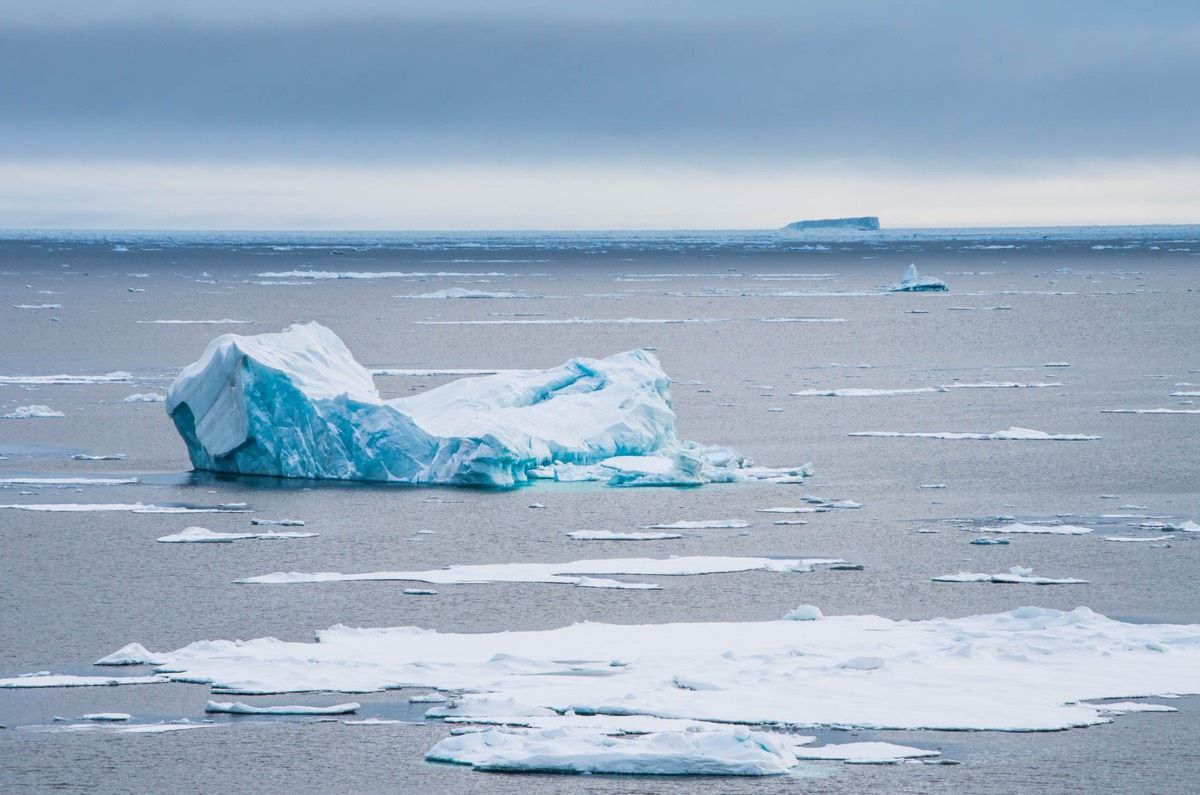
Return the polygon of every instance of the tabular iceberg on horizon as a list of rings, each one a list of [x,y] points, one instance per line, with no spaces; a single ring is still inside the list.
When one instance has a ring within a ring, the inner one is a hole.
[[[533,478],[556,478],[559,464],[574,479],[605,479],[617,485],[682,485],[803,475],[802,470],[770,470],[754,467],[733,450],[678,441],[670,398],[670,380],[652,353],[637,349],[601,359],[576,358],[548,370],[508,371],[494,375],[461,379],[416,395],[385,401],[380,397],[371,376],[334,332],[315,322],[293,325],[281,332],[246,336],[225,333],[211,341],[201,358],[183,370],[169,390],[165,405],[187,447],[194,468],[220,472],[283,477],[511,487]],[[644,458],[656,465],[630,473],[627,466],[601,465],[613,458]]]

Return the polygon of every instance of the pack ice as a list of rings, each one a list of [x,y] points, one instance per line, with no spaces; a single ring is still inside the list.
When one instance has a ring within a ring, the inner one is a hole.
[[[201,358],[184,369],[170,388],[165,405],[197,469],[268,476],[512,487],[534,477],[619,480],[621,485],[683,485],[796,476],[801,470],[770,470],[753,466],[733,450],[677,440],[667,376],[652,353],[638,349],[600,359],[577,358],[549,370],[512,371],[458,380],[416,395],[386,401],[380,398],[369,371],[357,362],[336,333],[314,322],[294,325],[281,332],[248,336],[225,334],[211,341]],[[650,475],[602,466],[606,459],[644,459]]]

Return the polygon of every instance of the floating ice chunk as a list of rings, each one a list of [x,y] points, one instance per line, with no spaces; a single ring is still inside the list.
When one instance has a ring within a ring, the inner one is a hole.
[[[1173,528],[1179,531],[1191,533],[1200,533],[1200,523],[1190,520],[1188,520],[1181,523]]]
[[[943,292],[948,290],[947,283],[935,277],[920,275],[914,263],[910,264],[900,281],[888,289],[892,292]]]
[[[695,521],[681,520],[671,523],[662,523],[646,525],[644,529],[657,530],[695,530],[718,529],[741,529],[751,526],[748,522],[741,520],[699,520]]]
[[[804,501],[812,505],[827,509],[860,509],[863,504],[850,500],[831,500],[817,497],[810,495],[802,497]]]
[[[813,605],[804,604],[797,607],[783,616],[784,620],[795,621],[812,621],[822,619],[823,615],[820,609]]]
[[[961,572],[954,574],[933,577],[932,581],[942,583],[968,583],[981,582],[1001,584],[1063,585],[1068,584],[1087,584],[1089,581],[1073,578],[1050,578],[1032,575],[1032,568],[1017,566],[1012,566],[1008,573],[992,574]]]
[[[51,688],[156,684],[170,681],[166,676],[158,675],[127,677],[117,677],[74,675],[56,675],[45,672],[0,679],[0,689]]]
[[[218,702],[209,700],[205,706],[205,713],[244,715],[334,715],[351,714],[357,712],[361,705],[357,702],[353,702],[324,707],[299,705],[293,706],[270,706],[262,707],[249,705],[242,702]]]
[[[691,324],[715,324],[732,322],[727,318],[641,318],[637,317],[615,318],[600,318],[574,317],[561,319],[543,318],[521,318],[478,320],[438,320],[412,321],[418,325],[433,325],[437,326],[450,325],[483,326],[507,325],[528,326],[571,325],[668,325]]]
[[[1068,368],[1072,366],[1071,363],[1065,362],[1050,362],[1045,364],[1042,366],[1050,368]]]
[[[983,537],[972,539],[969,543],[973,545],[1006,545],[1010,544],[1010,540],[1001,538],[986,538]]]
[[[229,543],[241,540],[282,540],[314,537],[316,533],[302,532],[277,532],[276,531],[241,533],[215,532],[202,527],[189,527],[177,533],[156,538],[159,543]]]
[[[740,557],[694,556],[662,559],[640,558],[585,560],[562,563],[525,563],[462,565],[427,571],[386,571],[351,574],[331,572],[280,572],[243,579],[241,583],[274,585],[300,583],[375,581],[416,581],[434,584],[475,584],[509,582],[562,584],[584,587],[626,589],[658,589],[658,585],[595,578],[594,575],[633,576],[678,576],[755,571],[784,572],[805,572],[846,564],[845,560],[819,558],[803,559]]]
[[[136,642],[128,644],[120,649],[94,662],[94,665],[104,666],[153,665],[161,664],[160,656],[149,651],[141,644]]]
[[[803,506],[799,507],[787,507],[781,506],[779,507],[773,507],[756,509],[756,512],[779,514],[802,514],[822,512],[828,512],[830,508],[826,507]]]
[[[414,695],[408,698],[410,703],[443,703],[449,699],[443,693],[434,693],[427,693]]]
[[[775,525],[782,526],[791,526],[806,525],[808,521],[804,520],[776,520],[772,523]]]
[[[1090,528],[1074,525],[1032,524],[1014,522],[1014,523],[996,526],[982,527],[971,527],[963,528],[971,532],[1010,534],[1038,534],[1079,535],[1088,534],[1094,531]]]
[[[261,526],[304,526],[305,522],[301,520],[291,519],[269,519],[252,517],[250,521],[252,525]]]
[[[919,485],[919,488],[924,489],[945,489],[947,488],[946,484],[936,483],[932,484],[923,484]]]
[[[1023,383],[1019,382],[983,382],[981,383],[954,383],[934,386],[903,388],[851,388],[824,390],[816,389],[804,390],[788,393],[793,396],[850,397],[864,397],[895,396],[949,392],[955,389],[1016,389],[1062,387],[1062,382],[1052,382]]]
[[[0,384],[29,385],[74,385],[108,383],[125,382],[132,380],[132,374],[124,371],[115,371],[102,375],[76,375],[62,374],[38,376],[22,375],[0,376]]]
[[[1044,441],[1076,441],[1099,440],[1099,436],[1072,434],[1051,434],[1041,431],[1016,427],[1005,430],[988,433],[929,432],[887,432],[883,431],[853,432],[847,435],[854,437],[883,437],[926,438],[952,440],[986,440],[1009,441],[1039,440]]]
[[[81,454],[73,454],[69,457],[73,460],[88,461],[96,461],[119,460],[125,458],[125,454],[103,454],[99,455]]]
[[[436,744],[426,755],[426,760],[468,765],[483,771],[561,773],[671,775],[722,775],[755,776],[783,774],[796,764],[796,758],[781,736],[756,733],[743,728],[693,732],[671,732],[615,737],[595,732],[561,728],[545,730],[497,729],[449,737]]]
[[[423,299],[481,299],[486,298],[499,299],[530,298],[534,296],[508,291],[488,291],[468,289],[459,287],[453,287],[425,293],[396,296],[398,298]]]
[[[364,692],[406,686],[470,692],[456,699],[455,720],[494,715],[502,705],[509,721],[536,721],[540,729],[568,725],[580,715],[655,716],[742,723],[856,726],[869,729],[1046,730],[1088,726],[1110,721],[1100,706],[1079,701],[1200,691],[1200,625],[1129,624],[1110,620],[1082,607],[1069,612],[1027,607],[1009,612],[953,619],[895,621],[873,616],[828,616],[818,621],[623,625],[584,623],[547,631],[445,634],[410,627],[359,629],[338,626],[319,633],[317,644],[263,639],[244,641],[202,641],[163,655],[163,677],[239,693]],[[663,685],[677,675],[694,676],[719,685],[723,690],[687,690]],[[885,664],[868,672],[838,667],[858,657],[880,657]]]
[[[511,274],[496,272],[477,273],[444,271],[438,272],[390,271],[340,272],[330,271],[294,270],[292,271],[255,273],[259,278],[276,279],[346,280],[355,279],[362,279],[366,280],[396,278],[422,278],[503,277]]]
[[[629,541],[662,540],[678,539],[684,537],[680,534],[667,532],[622,532],[587,530],[582,530],[566,533],[571,538],[577,540],[606,540]]]
[[[220,724],[182,720],[178,721],[139,724],[94,722],[47,726],[21,727],[30,731],[50,733],[78,733],[82,732],[112,734],[153,734],[214,727]]]
[[[1102,409],[1100,413],[1112,414],[1200,414],[1200,409],[1181,409],[1161,408],[1139,409],[1121,408],[1123,409]]]
[[[1103,540],[1109,542],[1140,543],[1147,543],[1164,542],[1172,540],[1176,537],[1170,534],[1153,537],[1132,537],[1110,536],[1105,536]]]
[[[157,393],[135,393],[124,398],[122,402],[129,403],[146,403],[165,402],[165,395]]]
[[[415,596],[438,595],[437,591],[429,589],[413,588],[406,588],[401,593],[405,595]]]
[[[1130,713],[1163,713],[1178,712],[1177,708],[1166,705],[1138,702],[1108,702],[1093,705],[1103,712],[1118,715]]]
[[[51,477],[14,477],[10,478],[0,478],[0,485],[49,486],[110,486],[135,484],[139,482],[137,478],[104,478],[70,477],[57,478]]]
[[[63,412],[55,410],[48,406],[39,404],[25,406],[19,406],[12,412],[2,416],[6,419],[56,418],[65,417]]]
[[[79,718],[83,720],[101,722],[120,722],[129,721],[132,717],[132,715],[125,713],[107,712],[109,713],[92,713],[83,715]]]
[[[676,470],[685,469],[692,483],[753,479],[759,474],[732,450],[680,443],[676,438],[667,377],[649,351],[631,351],[601,360],[577,359],[546,371],[519,371],[459,380],[413,396],[387,401],[380,400],[369,371],[357,363],[340,339],[325,327],[312,323],[293,326],[281,333],[252,336],[224,335],[211,342],[201,359],[183,370],[169,391],[166,407],[187,445],[193,465],[199,469],[275,476],[499,486],[508,487],[527,481],[531,470],[555,464],[592,465],[616,456],[653,456],[674,461]]]
[[[36,512],[124,512],[154,514],[223,513],[244,513],[249,511],[244,508],[223,506],[205,507],[167,506],[138,503],[108,503],[90,504],[68,503],[59,504],[49,503],[10,504],[0,505],[0,509],[12,509]]]
[[[1200,397],[1200,391],[1177,391],[1172,393],[1168,396],[1175,397]]]
[[[43,303],[41,304],[20,304],[14,305],[14,308],[32,310],[59,309],[63,308],[63,304],[53,303]]]
[[[884,742],[853,742],[855,743],[834,744],[818,747],[804,747],[794,748],[793,752],[798,759],[819,760],[832,760],[863,763],[883,763],[909,759],[935,757],[941,753],[935,750],[923,749]]]

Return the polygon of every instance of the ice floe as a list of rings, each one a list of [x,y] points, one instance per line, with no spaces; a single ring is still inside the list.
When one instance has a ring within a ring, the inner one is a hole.
[[[382,581],[414,581],[439,584],[530,583],[565,584],[579,587],[648,590],[661,587],[653,583],[619,581],[596,576],[681,576],[756,571],[779,572],[806,572],[847,564],[842,559],[693,556],[661,559],[639,558],[587,560],[559,563],[525,563],[458,565],[440,569],[421,571],[385,571],[349,574],[333,572],[279,572],[242,579],[241,583],[270,585],[304,583]]]
[[[29,385],[75,385],[113,383],[127,382],[132,380],[132,374],[125,371],[115,371],[102,375],[79,375],[61,374],[36,376],[32,375],[0,375],[0,384]]]
[[[861,437],[924,438],[951,440],[1020,441],[1080,441],[1099,440],[1100,436],[1075,434],[1053,434],[1042,431],[1015,427],[989,433],[953,432],[900,432],[880,431],[850,432],[848,436]]]
[[[1177,708],[1166,705],[1128,701],[1124,702],[1109,702],[1093,705],[1105,712],[1116,715],[1131,713],[1165,713],[1178,712]]]
[[[1200,414],[1200,409],[1182,409],[1160,408],[1139,409],[1123,408],[1121,409],[1102,409],[1100,413],[1112,414]]]
[[[696,530],[719,529],[741,529],[751,526],[748,522],[741,520],[681,520],[670,523],[661,523],[646,525],[644,529],[655,530]]]
[[[591,731],[562,728],[537,730],[529,729],[498,728],[447,737],[432,748],[426,755],[426,760],[467,765],[483,771],[596,774],[693,775],[763,776],[783,774],[796,764],[797,759],[780,735],[753,732],[745,728],[616,736]]]
[[[241,540],[283,540],[315,537],[316,533],[306,532],[278,532],[274,531],[241,533],[217,532],[201,527],[189,527],[177,533],[159,537],[157,541],[163,543],[229,543]]]
[[[729,318],[640,318],[636,317],[616,318],[600,318],[574,317],[561,319],[545,318],[520,318],[479,320],[438,320],[412,321],[418,325],[459,325],[482,326],[505,325],[533,326],[548,325],[665,325],[688,324],[710,324],[731,322]]]
[[[12,477],[8,478],[0,478],[0,485],[47,486],[111,486],[135,484],[139,482],[137,478],[101,478],[79,477]]]
[[[305,522],[301,520],[291,519],[271,519],[252,517],[250,521],[252,525],[261,526],[282,526],[293,527],[304,526]]]
[[[662,540],[678,539],[684,537],[680,534],[668,532],[618,532],[598,530],[581,530],[567,533],[568,537],[577,540],[608,540],[629,541]]]
[[[16,408],[13,412],[3,415],[3,419],[64,418],[66,416],[63,412],[55,410],[48,406],[39,404],[20,406]]]
[[[849,388],[824,390],[818,389],[803,390],[788,393],[792,396],[846,397],[866,397],[895,396],[949,392],[955,389],[1012,389],[1062,387],[1062,382],[1021,383],[1017,382],[985,382],[981,383],[954,383],[935,386],[904,388]]]
[[[239,325],[252,324],[256,321],[236,319],[225,318],[221,319],[169,319],[141,320],[135,321],[139,324],[164,325]]]
[[[20,304],[14,305],[14,308],[21,309],[34,310],[57,309],[62,309],[64,305],[56,303],[44,303],[40,304]]]
[[[84,454],[73,454],[69,457],[73,460],[86,461],[97,461],[120,460],[126,457],[124,454],[102,454],[98,455]]]
[[[108,712],[106,713],[95,713],[85,714],[80,717],[81,720],[104,722],[122,722],[131,720],[132,715],[125,713]]]
[[[150,723],[98,722],[78,723],[62,725],[20,727],[25,730],[46,733],[86,733],[109,734],[153,734],[214,727],[220,724],[205,722],[195,722],[188,720],[178,720],[174,721]]]
[[[1082,535],[1092,533],[1093,529],[1081,526],[1061,524],[1033,524],[1018,522],[995,526],[969,527],[963,528],[971,532],[1007,534],[1044,534],[1067,535]]]
[[[794,747],[793,752],[798,759],[819,760],[830,760],[860,763],[883,763],[911,759],[935,757],[939,755],[937,750],[923,749],[884,742],[854,742],[850,743],[833,744],[817,747]]]
[[[1111,536],[1105,536],[1103,540],[1109,542],[1140,543],[1160,543],[1172,540],[1176,537],[1170,534],[1152,537],[1133,537]]]
[[[944,583],[975,583],[979,582],[1001,584],[1063,585],[1070,584],[1088,584],[1087,580],[1072,578],[1053,578],[1034,576],[1031,568],[1019,566],[1012,566],[1007,573],[992,574],[965,572],[938,576],[931,578],[933,582]]]
[[[496,272],[479,273],[444,271],[432,272],[410,271],[334,271],[295,270],[291,271],[255,273],[257,277],[269,279],[351,280],[367,280],[397,278],[419,278],[505,277],[511,274]]]
[[[815,605],[800,605],[783,616],[784,620],[797,621],[811,621],[823,619],[822,611]]]
[[[168,677],[158,674],[145,676],[123,677],[53,674],[45,672],[0,678],[0,689],[17,689],[132,685],[158,684],[169,681]]]
[[[423,299],[501,299],[530,298],[534,296],[508,291],[488,291],[468,289],[459,287],[452,287],[431,292],[396,296],[398,298]]]
[[[511,719],[529,715],[542,729],[568,724],[576,715],[653,716],[720,722],[899,729],[1038,731],[1087,726],[1110,721],[1102,706],[1081,701],[1200,692],[1200,625],[1134,624],[1111,620],[1082,607],[1068,612],[1027,606],[1010,612],[953,619],[897,621],[875,616],[828,616],[815,621],[619,625],[584,623],[547,631],[447,634],[411,627],[361,629],[339,626],[318,633],[317,644],[264,638],[246,641],[204,641],[157,655],[162,678],[206,684],[227,693],[366,692],[405,686],[468,691],[443,712],[465,721],[505,712]],[[677,676],[703,679],[721,689],[685,689],[671,684]]]
[[[281,716],[286,715],[338,715],[351,714],[357,712],[361,706],[357,701],[324,707],[299,705],[293,706],[267,706],[263,707],[249,705],[242,702],[219,702],[208,700],[205,706],[205,712],[210,714],[255,715]]]
[[[122,402],[129,403],[152,403],[165,402],[165,395],[157,393],[135,393],[124,398]]]
[[[203,507],[191,506],[168,506],[138,503],[33,503],[7,504],[0,505],[0,509],[11,509],[38,512],[125,512],[149,514],[229,513],[244,513],[249,511],[245,507],[223,506]]]
[[[943,281],[934,277],[920,274],[914,264],[910,264],[899,282],[888,288],[892,292],[943,292],[948,290],[947,284]]]
[[[785,477],[785,470],[757,469],[731,449],[678,441],[670,401],[669,380],[652,354],[640,349],[601,359],[576,359],[545,371],[517,371],[460,380],[405,398],[381,400],[368,370],[358,364],[337,335],[315,322],[291,327],[281,333],[252,336],[222,335],[211,342],[201,359],[184,369],[170,389],[166,405],[197,469],[276,476],[510,487],[527,481],[532,471],[563,467],[586,467],[577,479],[608,479],[615,485],[682,485]],[[659,468],[626,476],[611,466],[613,459],[640,459]]]
[[[781,514],[802,514],[824,512],[828,512],[830,508],[822,506],[805,506],[793,507],[779,506],[777,507],[772,507],[756,509],[756,512],[762,513]]]

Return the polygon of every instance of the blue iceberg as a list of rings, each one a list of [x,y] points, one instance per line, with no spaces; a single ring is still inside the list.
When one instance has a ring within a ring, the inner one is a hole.
[[[733,450],[677,440],[669,379],[652,353],[639,349],[600,359],[577,358],[547,370],[512,371],[458,380],[416,395],[390,400],[381,399],[370,374],[332,331],[316,323],[293,325],[282,332],[248,336],[225,334],[211,341],[201,358],[182,371],[169,390],[165,406],[186,445],[193,466],[199,470],[278,477],[511,487],[535,478],[562,480],[603,480],[618,485],[692,485],[743,480],[795,481],[808,473],[807,468],[769,469],[755,466]]]
[[[948,285],[943,281],[934,277],[919,274],[915,264],[910,264],[901,280],[888,289],[892,292],[941,292],[948,291]]]

